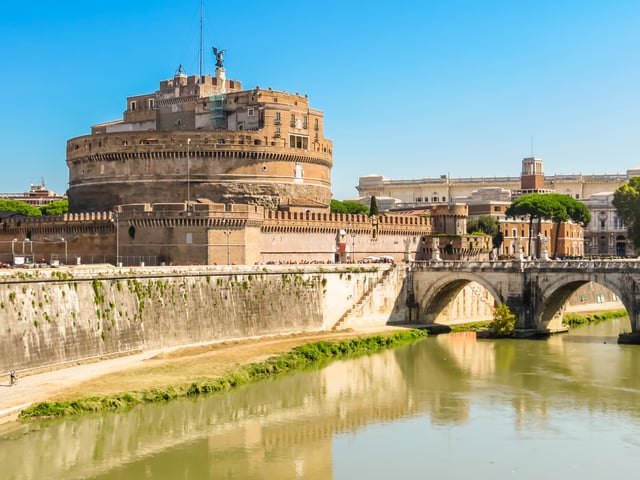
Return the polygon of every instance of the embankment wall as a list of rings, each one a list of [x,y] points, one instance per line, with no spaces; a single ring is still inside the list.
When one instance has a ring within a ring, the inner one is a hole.
[[[34,369],[102,357],[203,342],[330,329],[346,311],[362,298],[369,289],[381,282],[403,281],[403,275],[382,275],[391,265],[379,264],[361,267],[314,265],[289,267],[269,266],[241,267],[142,267],[118,269],[111,267],[11,270],[0,273],[0,371]],[[395,321],[402,318],[401,312],[390,309],[387,315],[381,306],[375,319],[383,325],[393,314]],[[398,291],[395,285],[390,291]]]

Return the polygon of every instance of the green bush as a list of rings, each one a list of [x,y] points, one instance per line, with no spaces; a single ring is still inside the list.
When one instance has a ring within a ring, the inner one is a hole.
[[[515,328],[516,320],[515,316],[506,304],[501,304],[494,310],[494,319],[490,326],[490,328],[495,335],[502,336],[511,336]]]

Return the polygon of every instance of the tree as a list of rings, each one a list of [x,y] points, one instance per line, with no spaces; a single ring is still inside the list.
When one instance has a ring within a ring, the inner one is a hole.
[[[482,233],[492,237],[492,248],[499,249],[503,241],[503,236],[500,230],[498,219],[490,215],[482,215],[477,218],[473,218],[467,222],[467,233],[471,234],[478,233]]]
[[[357,202],[347,201],[343,202],[332,198],[330,207],[331,209],[331,213],[358,214],[368,215],[369,211],[368,207]]]
[[[561,194],[554,194],[532,193],[523,195],[515,199],[507,209],[505,213],[507,217],[527,216],[529,220],[529,246],[528,251],[531,252],[531,244],[533,237],[533,221],[538,220],[538,232],[540,232],[540,224],[543,219],[549,220],[555,223],[556,229],[553,256],[556,256],[559,237],[559,232],[561,224],[570,220],[585,227],[591,220],[591,216],[589,211],[584,204],[567,195]]]
[[[42,215],[60,215],[68,213],[69,210],[68,205],[68,200],[61,200],[53,202],[46,205],[39,207]]]
[[[39,208],[35,207],[24,202],[13,200],[0,200],[0,211],[10,211],[18,213],[27,216],[41,216],[41,212]]]
[[[496,217],[489,215],[482,215],[477,218],[470,219],[467,223],[467,233],[471,234],[479,232],[484,233],[493,237],[499,232],[499,223]]]
[[[500,304],[494,311],[494,318],[490,326],[493,333],[499,336],[512,336],[516,323],[516,318],[509,308],[506,304]]]
[[[618,216],[622,221],[626,225],[629,237],[633,242],[636,253],[640,250],[640,177],[632,177],[629,181],[616,189],[612,203],[616,210]]]
[[[379,214],[379,207],[377,199],[375,196],[372,196],[369,211],[369,216],[378,216]]]
[[[551,194],[553,201],[558,203],[558,205],[554,205],[551,219],[556,225],[556,232],[554,246],[553,257],[557,256],[557,248],[559,239],[560,227],[561,223],[571,220],[574,223],[585,227],[591,222],[591,215],[586,205],[570,196],[561,194]]]
[[[545,210],[541,205],[540,197],[543,194],[536,194],[532,193],[523,195],[513,200],[510,206],[506,209],[505,214],[508,217],[514,218],[519,217],[527,217],[529,222],[528,251],[531,252],[531,243],[533,235],[533,223],[535,219],[541,220],[543,213]]]

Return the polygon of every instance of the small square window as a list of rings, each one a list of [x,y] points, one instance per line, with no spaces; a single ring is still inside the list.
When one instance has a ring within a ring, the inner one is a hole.
[[[254,110],[253,108],[249,108],[247,114],[249,116],[254,116]]]

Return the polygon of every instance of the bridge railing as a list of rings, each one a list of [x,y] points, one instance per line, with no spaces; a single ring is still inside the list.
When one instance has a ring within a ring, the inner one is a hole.
[[[640,259],[572,259],[570,260],[498,260],[494,261],[438,260],[414,261],[411,265],[412,271],[498,271],[521,272],[534,270],[555,271],[640,271]]]

